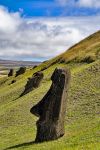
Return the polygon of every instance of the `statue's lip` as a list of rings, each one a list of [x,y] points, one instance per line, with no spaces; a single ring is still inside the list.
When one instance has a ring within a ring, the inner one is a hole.
[[[30,112],[34,115],[38,117],[40,117],[40,115],[36,112],[34,107],[33,106],[30,110]]]

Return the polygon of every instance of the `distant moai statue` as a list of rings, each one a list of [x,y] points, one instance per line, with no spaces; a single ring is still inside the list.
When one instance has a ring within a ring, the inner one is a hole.
[[[11,68],[8,74],[8,78],[9,77],[14,75],[14,70],[12,69]]]
[[[31,108],[30,112],[38,117],[39,117],[39,119],[36,124],[37,126],[37,133],[36,137],[35,142],[41,142],[45,141],[54,140],[59,138],[63,136],[65,132],[64,127],[65,118],[66,110],[66,103],[68,95],[68,89],[71,75],[69,70],[67,69],[58,69],[56,68],[52,76],[51,75],[52,84],[48,92],[47,93],[39,103]]]
[[[16,73],[15,77],[19,76],[20,75],[25,73],[26,69],[26,67],[20,67],[18,71],[16,71]]]
[[[34,67],[33,65],[33,69],[34,69],[38,66],[36,64]]]
[[[34,89],[35,88],[39,87],[40,83],[43,78],[43,73],[41,72],[37,72],[33,74],[32,78],[28,78],[27,84],[26,84],[24,92],[19,96],[22,96],[28,93]]]

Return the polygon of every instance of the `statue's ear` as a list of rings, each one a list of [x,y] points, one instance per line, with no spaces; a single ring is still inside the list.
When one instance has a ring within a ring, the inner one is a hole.
[[[55,102],[53,109],[52,116],[52,120],[56,121],[59,120],[60,111],[61,109],[61,99],[60,99],[56,101]]]
[[[62,106],[63,104],[63,99],[65,92],[64,94],[65,90],[64,92],[65,82],[65,75],[64,74],[60,75],[62,76],[60,79],[59,85],[58,83],[57,86],[58,86],[55,92],[54,105],[53,106],[52,115],[52,119],[55,121],[59,120],[60,115],[61,111],[61,107],[64,107]]]

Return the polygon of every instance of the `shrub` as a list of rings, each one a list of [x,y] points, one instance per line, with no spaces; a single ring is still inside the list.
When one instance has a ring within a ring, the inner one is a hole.
[[[94,56],[87,56],[81,60],[81,62],[90,63],[94,62],[96,59],[96,57]]]

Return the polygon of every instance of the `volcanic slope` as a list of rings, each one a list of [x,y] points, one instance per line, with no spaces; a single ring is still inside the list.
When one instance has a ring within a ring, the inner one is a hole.
[[[72,47],[64,53],[52,59],[41,64],[37,67],[33,69],[34,68],[28,68],[24,74],[17,77],[13,76],[8,78],[9,77],[0,78],[0,138],[0,150],[5,150],[9,149],[14,150],[56,150],[100,150],[100,88],[100,31],[97,32]],[[65,135],[61,138],[55,141],[40,143],[42,144],[35,144],[34,142],[36,134],[36,122],[37,118],[30,113],[30,108],[35,104],[42,99],[42,98],[46,93],[50,87],[51,83],[50,76],[51,78],[52,73],[56,67],[65,67],[70,68],[71,72],[71,82],[69,90],[69,93],[67,101],[67,106],[65,126]],[[30,92],[24,96],[20,97],[21,93],[24,91],[28,78],[32,76],[32,74],[40,70],[44,73],[44,77],[39,87]],[[14,79],[16,82],[12,84],[11,83]]]

